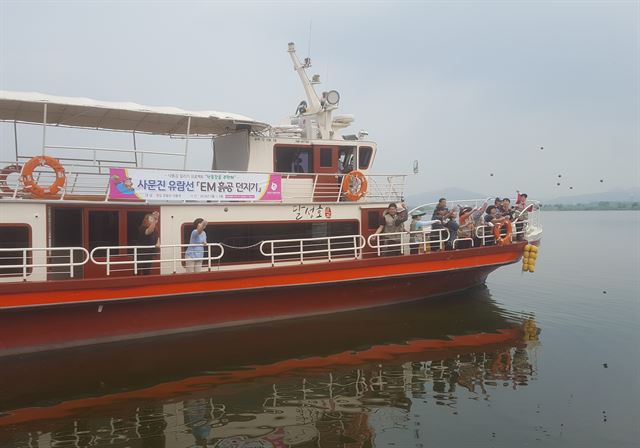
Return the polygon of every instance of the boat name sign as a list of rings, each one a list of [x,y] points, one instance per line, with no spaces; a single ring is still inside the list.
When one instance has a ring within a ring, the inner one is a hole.
[[[206,201],[280,201],[282,197],[282,189],[281,176],[273,174],[259,173],[216,173],[181,171],[177,172],[162,170],[119,168],[110,168],[109,193],[109,199],[149,200]]]

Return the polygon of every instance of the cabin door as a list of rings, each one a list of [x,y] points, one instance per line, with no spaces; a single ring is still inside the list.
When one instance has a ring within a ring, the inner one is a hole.
[[[122,208],[106,207],[104,208],[84,208],[83,213],[84,241],[83,245],[90,252],[96,248],[102,248],[116,246],[132,246],[139,245],[138,229],[146,214],[151,213],[158,209],[148,208]],[[109,277],[121,277],[134,275],[133,259],[133,249],[110,249],[107,260],[107,249],[98,249],[94,254],[95,263],[91,261],[87,263],[85,271],[85,278],[102,278],[107,277],[107,262],[122,262],[115,264],[111,264]],[[154,265],[151,271],[152,274],[160,274],[159,266]]]
[[[49,241],[48,246],[53,248],[72,247],[83,247],[83,241],[82,208],[76,207],[50,207],[48,217]],[[68,250],[61,249],[57,250],[55,249],[49,252],[50,262],[64,264],[70,263],[72,255],[75,263],[81,263],[84,258],[83,252],[75,251],[71,252]],[[48,269],[47,278],[51,280],[64,279],[71,278],[71,270],[69,266],[53,266]],[[80,279],[84,277],[84,270],[85,266],[82,265],[73,267],[73,278]]]
[[[338,147],[334,146],[315,146],[313,159],[314,163],[314,173],[318,173],[315,181],[314,196],[313,198],[315,202],[335,202],[339,201],[340,193],[340,184],[342,177],[338,175]]]
[[[375,233],[382,221],[382,215],[385,209],[383,208],[369,208],[365,209],[361,209],[361,233],[367,243],[369,236]],[[363,251],[363,258],[371,258],[377,256],[376,250],[367,245],[366,245]]]

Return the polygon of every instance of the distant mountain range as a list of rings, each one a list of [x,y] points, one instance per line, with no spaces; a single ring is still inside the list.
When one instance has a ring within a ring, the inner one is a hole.
[[[614,190],[598,193],[577,195],[573,196],[564,196],[546,200],[541,202],[547,204],[586,204],[604,201],[627,202],[640,202],[640,188],[636,187],[632,187],[634,188]]]

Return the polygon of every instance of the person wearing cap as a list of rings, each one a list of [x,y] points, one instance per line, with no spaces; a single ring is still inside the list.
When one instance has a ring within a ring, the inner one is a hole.
[[[412,220],[410,226],[410,242],[416,244],[411,244],[410,249],[411,254],[419,254],[420,243],[424,243],[424,233],[419,233],[426,228],[441,221],[437,220],[421,220],[420,218],[427,214],[424,212],[418,210],[411,214]],[[425,251],[426,253],[426,246]]]

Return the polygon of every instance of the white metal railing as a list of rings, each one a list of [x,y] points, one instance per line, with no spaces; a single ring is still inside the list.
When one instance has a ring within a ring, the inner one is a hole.
[[[466,238],[457,238],[453,241],[452,245],[453,249],[456,249],[456,246],[458,242],[464,241],[468,241],[471,243],[471,247],[473,247],[475,246],[474,241],[474,239],[469,237],[464,237]]]
[[[486,225],[478,226],[475,230],[475,234],[478,239],[482,241],[483,246],[487,244],[487,241],[491,242],[495,241],[495,237],[493,232],[495,226],[491,224],[492,225]],[[512,231],[510,239],[512,241],[519,235],[525,235],[528,225],[528,220],[518,220],[511,223],[512,227]]]
[[[110,160],[59,159],[65,170],[66,182],[56,197],[48,199],[64,200],[79,196],[84,200],[109,201],[109,167],[132,166],[135,162],[118,162]],[[345,175],[325,173],[278,173],[283,178],[282,202],[337,202],[344,201],[340,180]],[[398,202],[403,197],[406,175],[367,174],[369,187],[359,202]],[[31,197],[22,191],[23,187],[20,181],[20,173],[7,175],[5,182],[0,179],[0,188],[6,185],[7,189],[0,189],[0,197],[19,199]],[[34,176],[37,183],[43,186],[53,184],[56,174],[50,169],[35,171]],[[0,161],[0,170],[15,164],[22,166],[30,157],[21,157],[19,161]],[[210,174],[214,173],[227,174],[241,173],[246,174],[265,174],[256,172],[210,171],[192,171]],[[176,171],[169,169],[152,168],[157,171]]]
[[[24,281],[30,273],[32,269],[41,267],[48,268],[69,268],[68,273],[72,279],[75,274],[75,268],[86,264],[89,259],[89,252],[85,249],[81,247],[49,247],[45,248],[0,248],[0,260],[4,263],[0,265],[0,277],[21,277]],[[41,262],[35,261],[37,253],[43,253],[45,262]],[[76,261],[75,258],[75,254],[82,253],[82,261]],[[13,260],[18,262],[12,264],[4,264],[5,260]],[[14,256],[2,256],[7,253],[10,254],[15,253],[20,255]],[[58,255],[51,252],[63,252]],[[4,272],[14,270],[20,272]]]
[[[224,254],[224,247],[217,243],[208,243],[203,245],[205,250],[205,256],[198,258],[189,258],[183,254],[182,249],[193,245],[190,244],[178,244],[151,246],[134,245],[126,246],[100,246],[93,249],[90,253],[90,259],[94,264],[106,266],[106,275],[109,276],[113,272],[133,271],[133,275],[137,275],[139,270],[146,269],[166,263],[172,263],[172,270],[175,274],[182,262],[191,261],[204,261],[209,272],[212,268],[212,261],[220,260]],[[219,255],[212,255],[212,247],[220,251]],[[123,269],[117,269],[116,266],[127,266]],[[166,256],[166,252],[170,252],[170,256]]]
[[[307,260],[325,258],[330,262],[337,256],[353,254],[353,258],[356,259],[360,257],[361,251],[365,246],[365,241],[363,235],[346,235],[344,236],[325,237],[261,241],[259,248],[261,253],[264,257],[270,257],[272,266],[274,266],[278,257],[290,257],[286,259],[277,261],[298,261],[302,264]]]
[[[384,251],[391,249],[401,249],[407,247],[413,247],[423,243],[428,244],[438,244],[440,249],[444,249],[444,243],[450,239],[450,231],[444,227],[439,229],[425,229],[417,231],[407,232],[381,233],[375,233],[369,236],[367,240],[368,245],[377,251],[378,256],[382,255]],[[423,241],[411,241],[413,237],[422,237]],[[437,238],[432,237],[437,233]],[[406,235],[409,237],[407,241]]]

